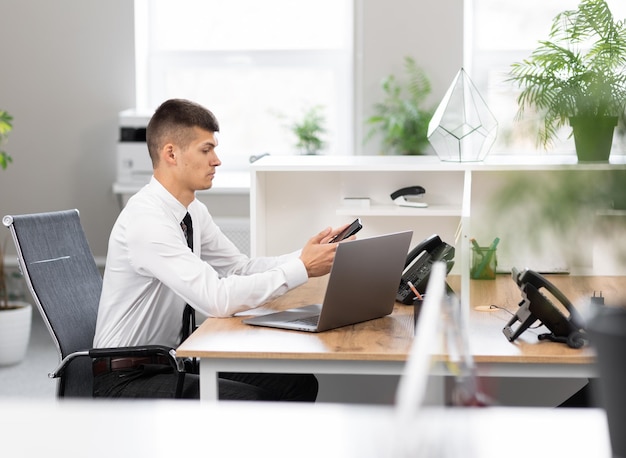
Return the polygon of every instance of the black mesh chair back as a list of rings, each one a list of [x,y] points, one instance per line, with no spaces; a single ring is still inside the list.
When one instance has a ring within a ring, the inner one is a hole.
[[[74,210],[22,215],[6,215],[2,221],[10,230],[17,250],[19,265],[31,294],[50,332],[59,352],[60,364],[49,376],[58,379],[57,393],[58,397],[93,397],[92,358],[110,358],[165,357],[172,368],[175,379],[170,397],[181,398],[185,379],[185,362],[177,358],[174,349],[161,345],[147,345],[130,347],[92,348],[102,285],[102,277],[97,267],[80,222],[78,210]],[[160,391],[152,393],[153,397],[167,397]]]
[[[18,253],[20,268],[35,302],[56,344],[61,360],[73,353],[90,349],[93,344],[99,299],[102,287],[102,277],[97,267],[80,222],[78,209],[56,212],[22,215],[6,216],[2,221],[11,231]],[[91,358],[80,358],[68,364],[58,382],[57,391],[58,396],[84,397],[92,395]]]

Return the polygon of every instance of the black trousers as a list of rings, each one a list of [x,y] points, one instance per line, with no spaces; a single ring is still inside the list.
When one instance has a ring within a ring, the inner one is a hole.
[[[311,374],[276,374],[254,373],[220,373],[218,384],[219,400],[248,400],[314,402],[317,396],[318,388],[318,382],[315,376]],[[95,397],[124,398],[174,398],[178,377],[170,366],[158,364],[147,364],[131,369],[113,371],[95,376],[93,393]],[[184,378],[182,397],[186,399],[200,399],[199,374],[187,373]]]

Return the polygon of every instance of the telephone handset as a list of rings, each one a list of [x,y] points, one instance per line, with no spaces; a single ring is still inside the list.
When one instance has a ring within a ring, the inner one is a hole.
[[[414,248],[409,253],[407,257],[396,297],[397,301],[407,305],[413,303],[415,295],[407,283],[411,282],[420,294],[424,294],[432,266],[435,261],[444,261],[447,265],[447,273],[451,270],[454,264],[454,260],[455,248],[442,241],[438,235],[434,234],[421,242]]]
[[[522,293],[523,299],[519,304],[519,309],[503,330],[504,334],[511,343],[534,322],[539,321],[552,332],[539,335],[539,340],[548,340],[565,343],[572,348],[581,348],[585,342],[584,322],[572,304],[560,290],[539,273],[528,269],[521,271],[512,267],[512,277],[519,287]],[[544,287],[569,312],[569,319],[540,291]],[[517,329],[513,331],[512,326],[517,321],[521,322]]]

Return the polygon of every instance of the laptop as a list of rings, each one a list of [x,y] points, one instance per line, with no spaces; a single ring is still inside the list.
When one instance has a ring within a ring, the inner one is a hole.
[[[319,332],[386,316],[392,312],[401,277],[412,236],[412,231],[400,232],[342,242],[338,244],[323,303],[311,305],[244,319],[243,322],[250,325],[263,326],[302,331]]]

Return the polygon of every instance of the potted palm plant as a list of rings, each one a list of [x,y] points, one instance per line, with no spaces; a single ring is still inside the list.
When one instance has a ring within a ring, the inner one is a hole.
[[[32,306],[10,291],[10,279],[12,278],[5,268],[5,243],[0,245],[0,366],[15,364],[21,361],[25,356],[30,338],[32,310]],[[0,110],[0,166],[4,171],[12,161],[12,157],[2,149],[12,128],[12,117],[6,111]]]
[[[576,9],[563,11],[554,18],[548,40],[540,41],[538,46],[526,60],[512,64],[509,80],[517,84],[522,90],[518,98],[518,118],[522,117],[526,108],[534,107],[543,119],[538,135],[538,143],[548,148],[555,138],[560,128],[571,124],[579,161],[607,161],[610,154],[614,128],[623,114],[626,101],[626,23],[615,20],[605,0],[582,0]]]

